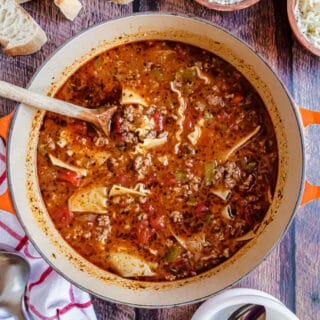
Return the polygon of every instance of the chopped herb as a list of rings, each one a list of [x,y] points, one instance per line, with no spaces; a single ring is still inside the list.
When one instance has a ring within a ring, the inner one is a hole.
[[[152,72],[157,79],[159,79],[161,76],[161,68],[158,66],[157,66],[153,68],[152,71]]]
[[[181,171],[177,171],[176,176],[176,180],[183,182],[184,181],[187,179],[187,174],[185,172]]]
[[[196,71],[190,68],[180,68],[176,74],[176,80],[180,82],[185,82],[190,81],[194,79],[195,79],[196,75]]]
[[[215,161],[213,160],[205,163],[204,174],[204,183],[207,187],[208,186],[215,183]]]
[[[46,145],[44,144],[39,144],[38,147],[38,152],[42,155],[44,156],[48,153],[46,149]]]
[[[194,89],[189,85],[185,85],[183,88],[183,90],[184,94],[189,95],[193,93],[194,91]]]
[[[197,199],[195,198],[189,198],[189,200],[185,203],[189,206],[196,206],[197,204]]]
[[[214,118],[213,117],[212,113],[211,113],[206,110],[204,113],[204,118],[207,120]]]
[[[102,64],[101,58],[99,55],[94,61],[94,63],[93,64],[95,69],[99,69],[100,68]]]
[[[168,262],[172,262],[176,260],[178,257],[180,253],[180,247],[174,246],[172,247],[171,247],[168,251],[165,256],[165,260]]]

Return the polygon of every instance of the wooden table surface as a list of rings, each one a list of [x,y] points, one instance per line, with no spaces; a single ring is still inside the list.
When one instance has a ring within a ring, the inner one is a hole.
[[[105,0],[82,0],[83,9],[74,22],[67,21],[50,0],[34,0],[23,5],[46,31],[49,41],[39,52],[31,56],[9,57],[0,52],[0,79],[25,87],[37,69],[53,51],[71,37],[93,25],[117,17],[143,11],[161,11],[181,13],[200,17],[223,27],[244,40],[258,52],[277,73],[298,104],[307,108],[320,111],[320,59],[305,51],[293,38],[288,22],[286,10],[286,0],[262,0],[252,7],[232,13],[212,11],[190,0],[135,0],[131,5],[118,5]],[[297,314],[301,320],[313,320],[320,319],[320,201],[314,201],[299,209],[291,226],[274,250],[257,268],[235,286],[260,289],[278,298]],[[190,319],[200,304],[157,310],[140,309],[112,303],[93,297],[93,301],[98,319],[123,320],[127,319],[152,320],[166,319],[185,320]],[[311,126],[305,130],[307,169],[307,177],[311,183],[320,185],[319,155],[320,151],[320,126]],[[15,103],[0,98],[0,115],[8,114],[14,108]]]

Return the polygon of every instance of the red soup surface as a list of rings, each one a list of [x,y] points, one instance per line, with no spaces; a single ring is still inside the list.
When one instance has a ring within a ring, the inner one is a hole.
[[[55,97],[89,108],[115,108],[109,124],[110,134],[104,134],[88,123],[51,113],[46,114],[40,134],[38,146],[38,173],[41,192],[48,211],[56,227],[65,241],[81,255],[95,265],[124,277],[149,281],[170,281],[196,275],[218,265],[230,257],[250,239],[250,234],[259,227],[272,201],[277,174],[278,158],[276,137],[269,115],[261,99],[253,87],[235,68],[210,52],[182,43],[166,41],[146,41],[127,44],[111,49],[92,59],[76,71],[59,90]]]

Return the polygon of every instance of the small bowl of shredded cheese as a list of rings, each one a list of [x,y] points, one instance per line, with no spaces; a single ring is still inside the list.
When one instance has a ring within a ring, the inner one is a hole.
[[[288,0],[288,4],[287,6],[289,22],[293,33],[298,42],[309,51],[314,54],[320,57],[320,0]]]
[[[233,11],[243,9],[248,7],[256,3],[261,0],[194,0],[197,2],[204,6],[205,6],[211,9],[222,11]]]

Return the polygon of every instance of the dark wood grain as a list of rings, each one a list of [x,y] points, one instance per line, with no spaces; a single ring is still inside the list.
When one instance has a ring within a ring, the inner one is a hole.
[[[39,67],[50,55],[58,47],[73,36],[93,25],[117,17],[141,11],[167,11],[199,17],[223,27],[253,47],[276,72],[298,104],[311,109],[320,111],[320,59],[307,52],[293,40],[286,13],[286,1],[272,0],[262,0],[252,7],[236,12],[217,12],[203,7],[191,0],[135,0],[131,5],[117,5],[105,0],[82,0],[84,8],[74,22],[67,21],[50,0],[34,0],[23,5],[46,31],[49,41],[37,54],[24,57],[9,57],[0,52],[0,78],[25,87]],[[281,241],[259,266],[235,286],[260,289],[277,297],[299,316],[301,320],[320,320],[320,221],[319,217],[320,201],[315,201],[298,210],[295,219]],[[189,320],[200,303],[187,306],[155,310],[133,308],[109,302],[93,297],[93,301],[98,319],[137,320]],[[320,185],[319,157],[320,153],[320,127],[315,126],[305,129],[306,163],[307,178],[314,184]],[[13,110],[15,103],[0,98],[0,114],[6,114]]]

